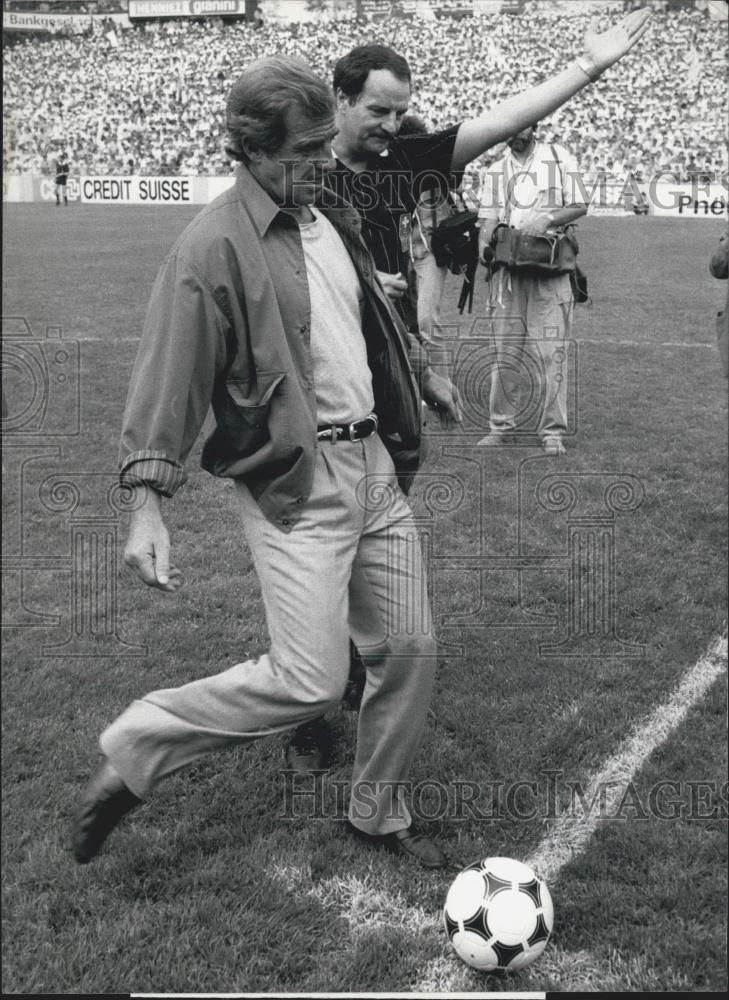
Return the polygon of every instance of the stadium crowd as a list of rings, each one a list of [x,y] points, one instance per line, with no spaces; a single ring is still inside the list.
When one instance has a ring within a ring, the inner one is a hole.
[[[5,49],[3,171],[10,173],[52,173],[55,161],[64,152],[74,174],[219,174],[231,171],[223,149],[224,126],[222,110],[229,85],[250,60],[274,53],[299,54],[329,80],[336,59],[356,44],[374,40],[391,45],[407,57],[414,71],[412,110],[434,130],[465,119],[558,71],[580,49],[591,11],[567,17],[535,3],[524,17],[497,13],[464,19],[360,21],[349,19],[282,26],[266,23],[257,30],[244,21],[178,20],[147,22],[123,31],[109,23],[89,35],[25,41]],[[662,170],[682,180],[726,170],[725,106],[726,24],[712,22],[696,10],[667,10],[656,19],[646,42],[615,71],[576,98],[541,127],[545,140],[557,137],[573,151],[584,175],[621,179],[629,171],[645,180]]]

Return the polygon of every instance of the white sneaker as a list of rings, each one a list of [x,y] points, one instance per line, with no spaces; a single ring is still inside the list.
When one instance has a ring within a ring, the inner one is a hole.
[[[475,446],[494,447],[502,446],[507,443],[507,437],[506,432],[492,430],[491,432],[477,442]]]
[[[544,450],[548,455],[555,456],[561,456],[565,454],[566,450],[560,437],[556,435],[549,436],[545,436],[543,440],[543,446]]]

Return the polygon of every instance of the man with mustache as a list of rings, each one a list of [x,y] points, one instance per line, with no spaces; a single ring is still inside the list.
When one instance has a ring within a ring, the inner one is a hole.
[[[406,59],[387,46],[376,44],[357,46],[336,63],[333,76],[338,134],[332,144],[336,165],[327,183],[356,207],[363,218],[363,235],[375,259],[381,281],[412,331],[414,327],[412,304],[407,301],[406,256],[398,238],[401,219],[412,214],[419,195],[425,190],[438,190],[444,194],[467,165],[489,149],[556,110],[629,51],[647,30],[650,12],[640,8],[602,34],[587,32],[584,53],[556,76],[468,120],[435,134],[397,136],[411,99],[411,69]]]

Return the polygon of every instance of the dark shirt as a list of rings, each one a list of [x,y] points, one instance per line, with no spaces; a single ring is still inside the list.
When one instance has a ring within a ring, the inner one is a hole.
[[[328,173],[328,184],[338,194],[356,207],[363,221],[362,235],[374,259],[377,270],[393,274],[408,274],[408,251],[401,238],[403,219],[409,220],[422,193],[427,190],[440,190],[445,198],[449,188],[457,186],[459,180],[451,175],[451,165],[457,132],[460,126],[456,125],[442,132],[432,134],[397,137],[392,141],[386,155],[373,157],[368,169],[358,173],[351,170],[337,158],[336,169]],[[397,303],[402,317],[410,329],[415,329],[413,303],[406,297]]]
[[[65,184],[70,170],[69,164],[66,162],[56,164],[56,184]]]

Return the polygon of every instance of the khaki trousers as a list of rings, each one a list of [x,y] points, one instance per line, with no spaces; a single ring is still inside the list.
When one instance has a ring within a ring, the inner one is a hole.
[[[413,260],[413,267],[416,273],[417,289],[417,319],[418,329],[417,338],[427,349],[429,364],[437,370],[439,374],[449,377],[448,364],[448,351],[441,324],[441,306],[448,273],[447,267],[438,267],[431,251],[421,257]]]
[[[525,429],[524,423],[530,423],[535,403],[543,397],[536,428],[540,436],[561,435],[567,431],[567,402],[566,339],[570,337],[573,311],[573,298],[568,274],[546,277],[524,276],[501,269],[494,275],[490,292],[489,315],[491,320],[497,360],[492,373],[490,396],[490,423],[492,431],[507,432]]]
[[[398,487],[389,455],[377,434],[358,442],[319,443],[312,494],[302,508],[302,519],[286,534],[267,521],[244,485],[235,484],[244,527],[261,587],[270,637],[268,653],[177,688],[156,691],[135,702],[101,735],[101,748],[133,793],[143,799],[161,778],[213,750],[284,731],[315,718],[340,702],[349,670],[349,635],[356,643],[368,672],[359,717],[349,816],[354,825],[370,834],[383,834],[409,826],[411,818],[398,783],[405,781],[422,735],[432,691],[436,650],[417,534],[410,511]]]

